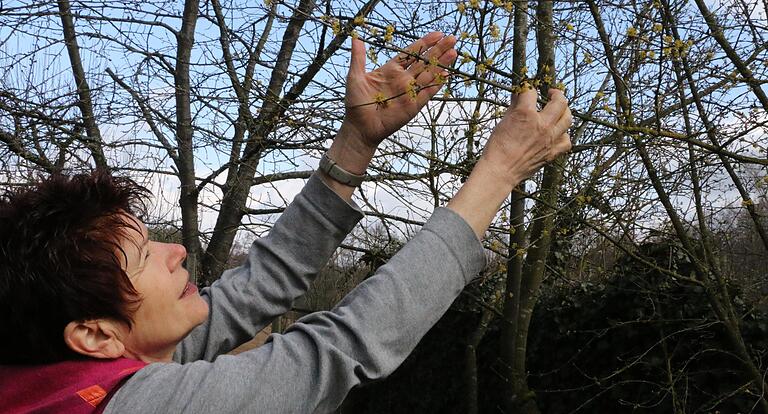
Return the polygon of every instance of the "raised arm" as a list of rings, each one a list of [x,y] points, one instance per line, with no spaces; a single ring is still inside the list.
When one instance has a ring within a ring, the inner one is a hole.
[[[236,356],[224,356],[211,363],[202,361],[194,364],[152,364],[138,373],[123,386],[109,403],[105,413],[115,413],[127,409],[137,412],[262,412],[329,413],[339,406],[350,389],[359,383],[386,377],[403,361],[430,327],[437,321],[464,287],[482,268],[485,262],[478,236],[482,235],[509,190],[543,164],[571,147],[566,133],[571,117],[561,92],[551,92],[550,102],[541,113],[535,110],[536,92],[526,92],[520,96],[496,129],[480,161],[463,187],[446,208],[436,210],[420,232],[370,278],[358,286],[331,311],[314,313],[302,318],[283,335],[273,334],[264,346]]]
[[[312,281],[344,238],[363,215],[350,199],[355,188],[336,181],[323,172],[317,172],[285,211],[267,236],[254,242],[243,266],[224,273],[212,286],[201,291],[201,296],[208,301],[210,309],[208,320],[197,328],[179,344],[173,359],[179,363],[201,359],[210,360],[248,340],[276,317],[288,311],[296,298],[304,294]],[[353,174],[363,174],[379,144],[388,136],[411,120],[441,87],[433,82],[438,75],[443,76],[447,72],[435,65],[427,65],[408,54],[401,54],[373,72],[365,72],[365,47],[359,39],[352,42],[352,55],[347,82],[346,111],[343,123],[327,154],[340,167]],[[420,54],[424,60],[449,65],[456,59],[455,38],[434,31],[406,48]],[[415,81],[420,85],[414,96],[404,93]],[[383,102],[375,101],[381,96],[386,97]]]

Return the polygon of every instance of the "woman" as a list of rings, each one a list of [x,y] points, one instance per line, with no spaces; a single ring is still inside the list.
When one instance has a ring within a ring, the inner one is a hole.
[[[436,59],[445,67],[457,58],[454,37],[432,32],[406,49],[422,51],[420,60],[403,53],[375,71],[366,73],[364,43],[353,39],[344,122],[319,169],[265,237],[254,243],[243,266],[225,272],[217,282],[199,292],[187,280],[183,246],[149,241],[146,227],[136,216],[145,193],[131,181],[97,173],[87,176],[53,177],[0,198],[0,388],[1,412],[136,413],[200,412],[323,413],[337,409],[352,386],[387,376],[401,363],[462,290],[486,264],[480,239],[511,189],[546,163],[571,148],[567,132],[572,119],[562,92],[551,89],[548,104],[538,113],[533,89],[516,96],[508,112],[494,130],[483,153],[465,184],[445,208],[438,208],[422,228],[387,264],[356,288],[331,311],[308,314],[280,335],[274,333],[262,347],[233,356],[226,354],[290,308],[363,214],[350,198],[380,142],[408,122],[441,87],[435,79],[448,73],[429,62]],[[402,93],[415,81],[417,96]],[[378,94],[394,98],[369,105]]]

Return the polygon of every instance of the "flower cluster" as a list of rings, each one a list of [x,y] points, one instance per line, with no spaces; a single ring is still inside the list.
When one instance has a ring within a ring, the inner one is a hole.
[[[386,26],[385,30],[384,41],[388,43],[392,41],[393,39],[393,35],[395,30],[394,26],[390,24]]]

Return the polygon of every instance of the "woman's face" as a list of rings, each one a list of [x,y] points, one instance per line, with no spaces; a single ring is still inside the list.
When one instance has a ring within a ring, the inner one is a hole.
[[[128,219],[136,223],[139,230],[128,229],[126,239],[122,245],[127,257],[126,271],[141,301],[133,317],[134,324],[131,329],[121,329],[120,339],[126,349],[125,356],[149,362],[170,360],[177,344],[193,329],[207,319],[209,308],[207,302],[200,297],[195,286],[188,282],[189,274],[182,264],[186,257],[186,251],[183,245],[157,242],[149,240],[146,226],[133,216],[127,216]]]

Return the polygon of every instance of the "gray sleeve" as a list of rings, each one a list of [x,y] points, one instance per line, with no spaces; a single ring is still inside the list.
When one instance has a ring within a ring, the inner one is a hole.
[[[372,277],[363,282],[330,311],[313,313],[299,320],[282,335],[273,334],[265,345],[236,356],[223,355],[213,362],[199,361],[190,364],[162,363],[151,364],[137,373],[120,388],[108,404],[105,413],[155,413],[178,412],[203,413],[328,413],[339,406],[351,388],[362,382],[386,377],[402,362],[428,330],[445,312],[463,288],[486,265],[482,247],[468,224],[454,212],[442,207],[436,211],[418,234]]]
[[[255,241],[250,248],[246,260],[242,266],[227,271],[209,287],[201,290],[201,296],[209,303],[210,311],[207,321],[193,330],[177,347],[174,356],[175,362],[187,362],[203,359],[209,361],[249,340],[275,318],[289,310],[295,299],[305,293],[310,283],[326,263],[344,238],[364,215],[354,203],[348,204],[327,186],[317,174],[313,174],[303,189],[286,209],[266,236]]]

